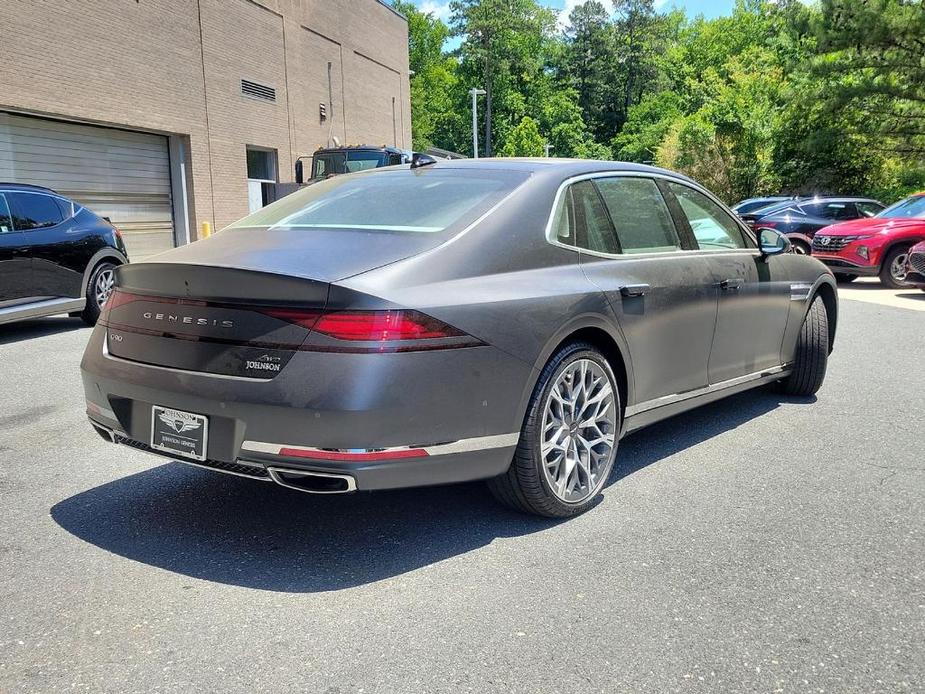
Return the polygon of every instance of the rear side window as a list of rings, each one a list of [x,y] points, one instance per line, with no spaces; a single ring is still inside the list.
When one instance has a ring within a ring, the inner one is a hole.
[[[0,194],[0,233],[8,233],[13,231],[12,222],[12,217],[8,203],[4,194]]]
[[[230,228],[252,227],[310,231],[314,229],[337,230],[341,229],[381,232],[437,233],[453,226],[472,222],[511,192],[528,178],[527,174],[513,171],[432,169],[428,170],[382,171],[336,177],[314,183],[232,224]]]
[[[684,185],[668,182],[668,187],[675,196],[690,226],[699,247],[704,250],[736,249],[749,247],[736,221],[717,204],[701,193]]]
[[[579,246],[592,251],[610,254],[616,254],[620,252],[613,226],[606,208],[597,189],[589,179],[574,184],[570,188],[574,209],[574,214],[578,228],[584,232],[578,237]]]
[[[28,230],[49,227],[59,224],[63,219],[62,211],[52,196],[38,194],[15,192],[10,192],[8,196],[13,218],[13,224],[17,230]]]
[[[655,181],[647,178],[626,177],[596,179],[596,183],[613,223],[622,253],[662,252],[680,249],[680,242],[668,209]]]
[[[871,201],[860,201],[855,204],[861,216],[868,218],[873,217],[884,209],[883,206]]]

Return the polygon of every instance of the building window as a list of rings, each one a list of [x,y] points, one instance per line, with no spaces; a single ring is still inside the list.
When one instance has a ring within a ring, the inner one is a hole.
[[[277,180],[277,163],[276,150],[247,146],[246,153],[248,196],[248,206],[251,213],[256,211],[275,199],[273,187]]]

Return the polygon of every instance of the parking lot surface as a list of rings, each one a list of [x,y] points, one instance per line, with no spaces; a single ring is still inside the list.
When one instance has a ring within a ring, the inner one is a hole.
[[[0,327],[0,673],[0,691],[222,692],[415,692],[922,691],[925,680],[925,464],[921,459],[925,430],[925,316],[925,293],[893,293],[861,286],[844,290],[838,339],[825,385],[813,401],[785,398],[768,389],[745,393],[651,427],[621,442],[616,472],[599,505],[581,517],[561,523],[522,516],[497,506],[480,484],[323,498],[185,466],[105,443],[87,425],[77,365],[89,333],[77,319],[53,318]]]

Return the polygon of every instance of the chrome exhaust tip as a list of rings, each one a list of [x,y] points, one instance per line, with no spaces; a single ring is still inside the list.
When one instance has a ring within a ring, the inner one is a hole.
[[[272,480],[282,486],[304,492],[316,494],[340,494],[356,491],[356,481],[353,476],[345,474],[325,473],[298,469],[267,466],[266,469]]]

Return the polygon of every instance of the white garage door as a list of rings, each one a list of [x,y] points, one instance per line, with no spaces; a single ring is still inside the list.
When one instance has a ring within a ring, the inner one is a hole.
[[[0,181],[34,184],[49,187],[107,218],[122,231],[131,261],[139,260],[174,246],[168,147],[167,138],[163,136],[0,113]]]

